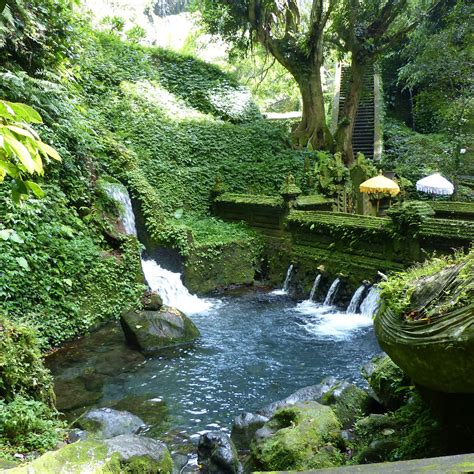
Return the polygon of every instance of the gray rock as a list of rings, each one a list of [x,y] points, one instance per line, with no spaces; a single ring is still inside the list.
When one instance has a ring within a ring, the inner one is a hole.
[[[164,458],[171,457],[165,444],[159,441],[147,437],[130,434],[126,434],[103,440],[108,449],[109,455],[113,453],[119,453],[124,461],[127,461],[134,456],[147,456],[155,461],[162,462]]]
[[[254,436],[256,431],[264,426],[264,425],[269,419],[262,415],[250,413],[247,412],[237,416],[234,420],[231,433],[232,440],[239,450],[248,450],[250,446],[251,441]]]
[[[289,405],[293,405],[300,402],[311,401],[318,401],[322,399],[326,393],[330,391],[338,381],[335,377],[327,377],[319,384],[302,388],[298,390],[289,396],[282,400],[274,402],[257,412],[257,413],[270,419],[277,409]]]
[[[157,311],[130,311],[122,314],[120,321],[127,340],[130,345],[140,350],[146,354],[153,354],[164,348],[191,342],[196,339],[200,335],[199,331],[192,321],[183,313],[174,308],[163,306]]]
[[[67,432],[68,442],[73,443],[80,441],[86,440],[88,438],[88,434],[87,431],[78,429],[72,429]]]
[[[174,462],[173,470],[172,474],[181,474],[188,463],[188,456],[183,454],[178,453],[174,453],[172,454],[173,464]]]
[[[237,451],[229,436],[220,432],[210,432],[200,436],[198,447],[198,461],[201,466],[201,472],[204,474],[240,474],[243,470],[238,458]]]
[[[133,434],[137,433],[146,427],[145,423],[137,416],[125,411],[119,411],[109,408],[91,409],[75,422],[75,426],[94,434],[95,437],[107,439],[115,437],[120,435]]]

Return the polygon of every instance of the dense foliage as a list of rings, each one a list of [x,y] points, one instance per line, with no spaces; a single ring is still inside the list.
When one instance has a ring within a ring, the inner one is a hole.
[[[59,426],[56,413],[53,406],[54,396],[52,390],[52,378],[42,364],[41,354],[35,332],[28,326],[21,324],[17,326],[0,314],[0,457],[12,455],[18,452],[25,453],[35,450],[41,451],[53,448],[58,440],[57,426]]]

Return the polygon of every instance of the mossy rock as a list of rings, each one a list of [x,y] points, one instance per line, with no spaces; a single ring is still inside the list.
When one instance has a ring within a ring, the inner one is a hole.
[[[389,356],[383,354],[373,358],[370,362],[363,367],[362,372],[363,377],[368,381],[370,387],[373,391],[376,398],[384,407],[390,410],[394,410],[400,407],[406,400],[406,389],[410,384],[409,380],[401,369],[391,360]]]
[[[37,474],[54,473],[81,474],[85,473],[104,474],[120,474],[124,473],[145,474],[171,474],[173,467],[173,463],[170,453],[163,444],[153,440],[136,436],[129,439],[126,435],[122,441],[127,447],[127,451],[118,445],[117,441],[122,436],[104,442],[95,440],[91,441],[82,441],[67,445],[55,451],[48,452],[30,463],[7,471],[12,474]],[[135,449],[139,443],[141,448]],[[115,439],[117,444],[111,444]]]
[[[192,321],[182,312],[174,308],[164,306],[158,311],[130,311],[122,314],[120,321],[127,340],[130,345],[137,348],[146,354],[153,354],[164,348],[171,347],[177,345],[188,343],[196,339],[200,335],[199,331]]]
[[[333,409],[343,428],[349,428],[355,421],[363,416],[368,414],[372,405],[372,400],[369,394],[364,390],[346,381],[337,381],[333,387],[322,397],[321,403],[332,406]]]
[[[277,410],[271,419],[262,429],[257,431],[256,438],[251,446],[251,452],[254,463],[258,469],[271,470],[295,470],[314,469],[337,466],[343,464],[343,456],[337,447],[340,443],[340,424],[332,409],[316,402],[303,402]]]

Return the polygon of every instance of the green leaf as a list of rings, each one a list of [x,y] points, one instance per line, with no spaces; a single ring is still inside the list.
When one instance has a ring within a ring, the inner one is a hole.
[[[30,269],[29,265],[27,261],[24,257],[17,257],[16,260],[20,267],[22,267],[24,270],[29,271]]]
[[[44,197],[45,194],[41,187],[36,183],[31,181],[25,181],[25,184],[29,190],[31,190],[34,194],[34,195],[40,199]]]
[[[8,104],[14,112],[17,119],[24,120],[22,121],[33,123],[43,123],[42,119],[39,113],[31,107],[25,104],[19,103],[14,103],[8,102]]]
[[[13,163],[7,162],[0,160],[0,170],[2,170],[10,176],[10,177],[14,178],[18,177],[19,173],[18,169]]]
[[[42,152],[46,155],[58,161],[61,161],[61,158],[59,154],[54,148],[47,144],[43,142],[38,140],[36,143]]]
[[[11,135],[5,135],[5,140],[10,148],[19,159],[24,166],[30,174],[35,173],[36,165],[29,152],[27,148],[19,141]]]
[[[10,236],[10,240],[14,242],[22,244],[25,241],[13,230],[12,229]]]

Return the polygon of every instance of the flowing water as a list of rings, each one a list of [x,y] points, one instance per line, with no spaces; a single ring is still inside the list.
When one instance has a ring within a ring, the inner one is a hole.
[[[324,306],[331,306],[336,296],[340,283],[340,279],[338,278],[334,280],[329,289],[324,302]]]
[[[136,413],[149,425],[152,435],[164,439],[174,447],[181,443],[187,444],[206,430],[229,430],[233,418],[242,411],[255,411],[269,403],[284,398],[301,387],[316,384],[329,375],[360,382],[360,367],[379,351],[372,327],[370,308],[375,308],[376,290],[371,291],[361,306],[362,314],[347,314],[331,306],[340,281],[334,280],[323,305],[309,300],[298,304],[286,296],[293,268],[288,269],[283,290],[276,294],[249,290],[204,300],[190,294],[183,284],[179,274],[163,269],[155,260],[142,260],[143,269],[150,287],[158,291],[166,302],[190,313],[202,336],[192,344],[167,350],[155,357],[145,358],[138,352],[128,348],[118,323],[112,323],[99,331],[72,343],[47,358],[55,378],[59,408],[73,418],[91,406],[115,407]],[[125,190],[117,187],[108,192],[124,205],[124,226],[128,232],[136,234],[130,202]],[[315,292],[319,280],[313,286]]]
[[[352,313],[350,314],[356,313],[360,306],[365,289],[365,285],[361,285],[355,292],[351,299],[351,300],[346,311],[348,313]]]
[[[287,295],[288,293],[289,287],[291,280],[293,269],[294,268],[293,264],[289,264],[291,265],[288,267],[283,286],[281,289],[275,290],[271,294],[278,295]]]
[[[205,430],[228,429],[234,416],[243,411],[256,410],[271,402],[285,397],[301,387],[318,383],[326,376],[331,375],[360,382],[359,368],[379,351],[370,323],[370,318],[363,319],[361,315],[345,315],[327,306],[324,311],[314,303],[314,313],[301,311],[297,304],[288,298],[253,291],[234,296],[226,296],[214,301],[214,305],[206,311],[194,314],[192,319],[201,331],[201,338],[192,345],[169,350],[158,356],[146,359],[134,358],[134,352],[127,348],[118,326],[112,325],[56,353],[49,364],[57,380],[70,380],[72,393],[58,392],[59,406],[65,405],[61,397],[79,396],[81,392],[74,386],[73,380],[82,380],[84,371],[95,366],[102,378],[100,397],[93,403],[97,406],[119,406],[133,412],[137,400],[159,400],[166,404],[168,416],[166,423],[153,430],[158,437],[174,431],[192,439]]]
[[[309,296],[309,301],[313,301],[321,279],[321,274],[318,274],[315,279]]]

